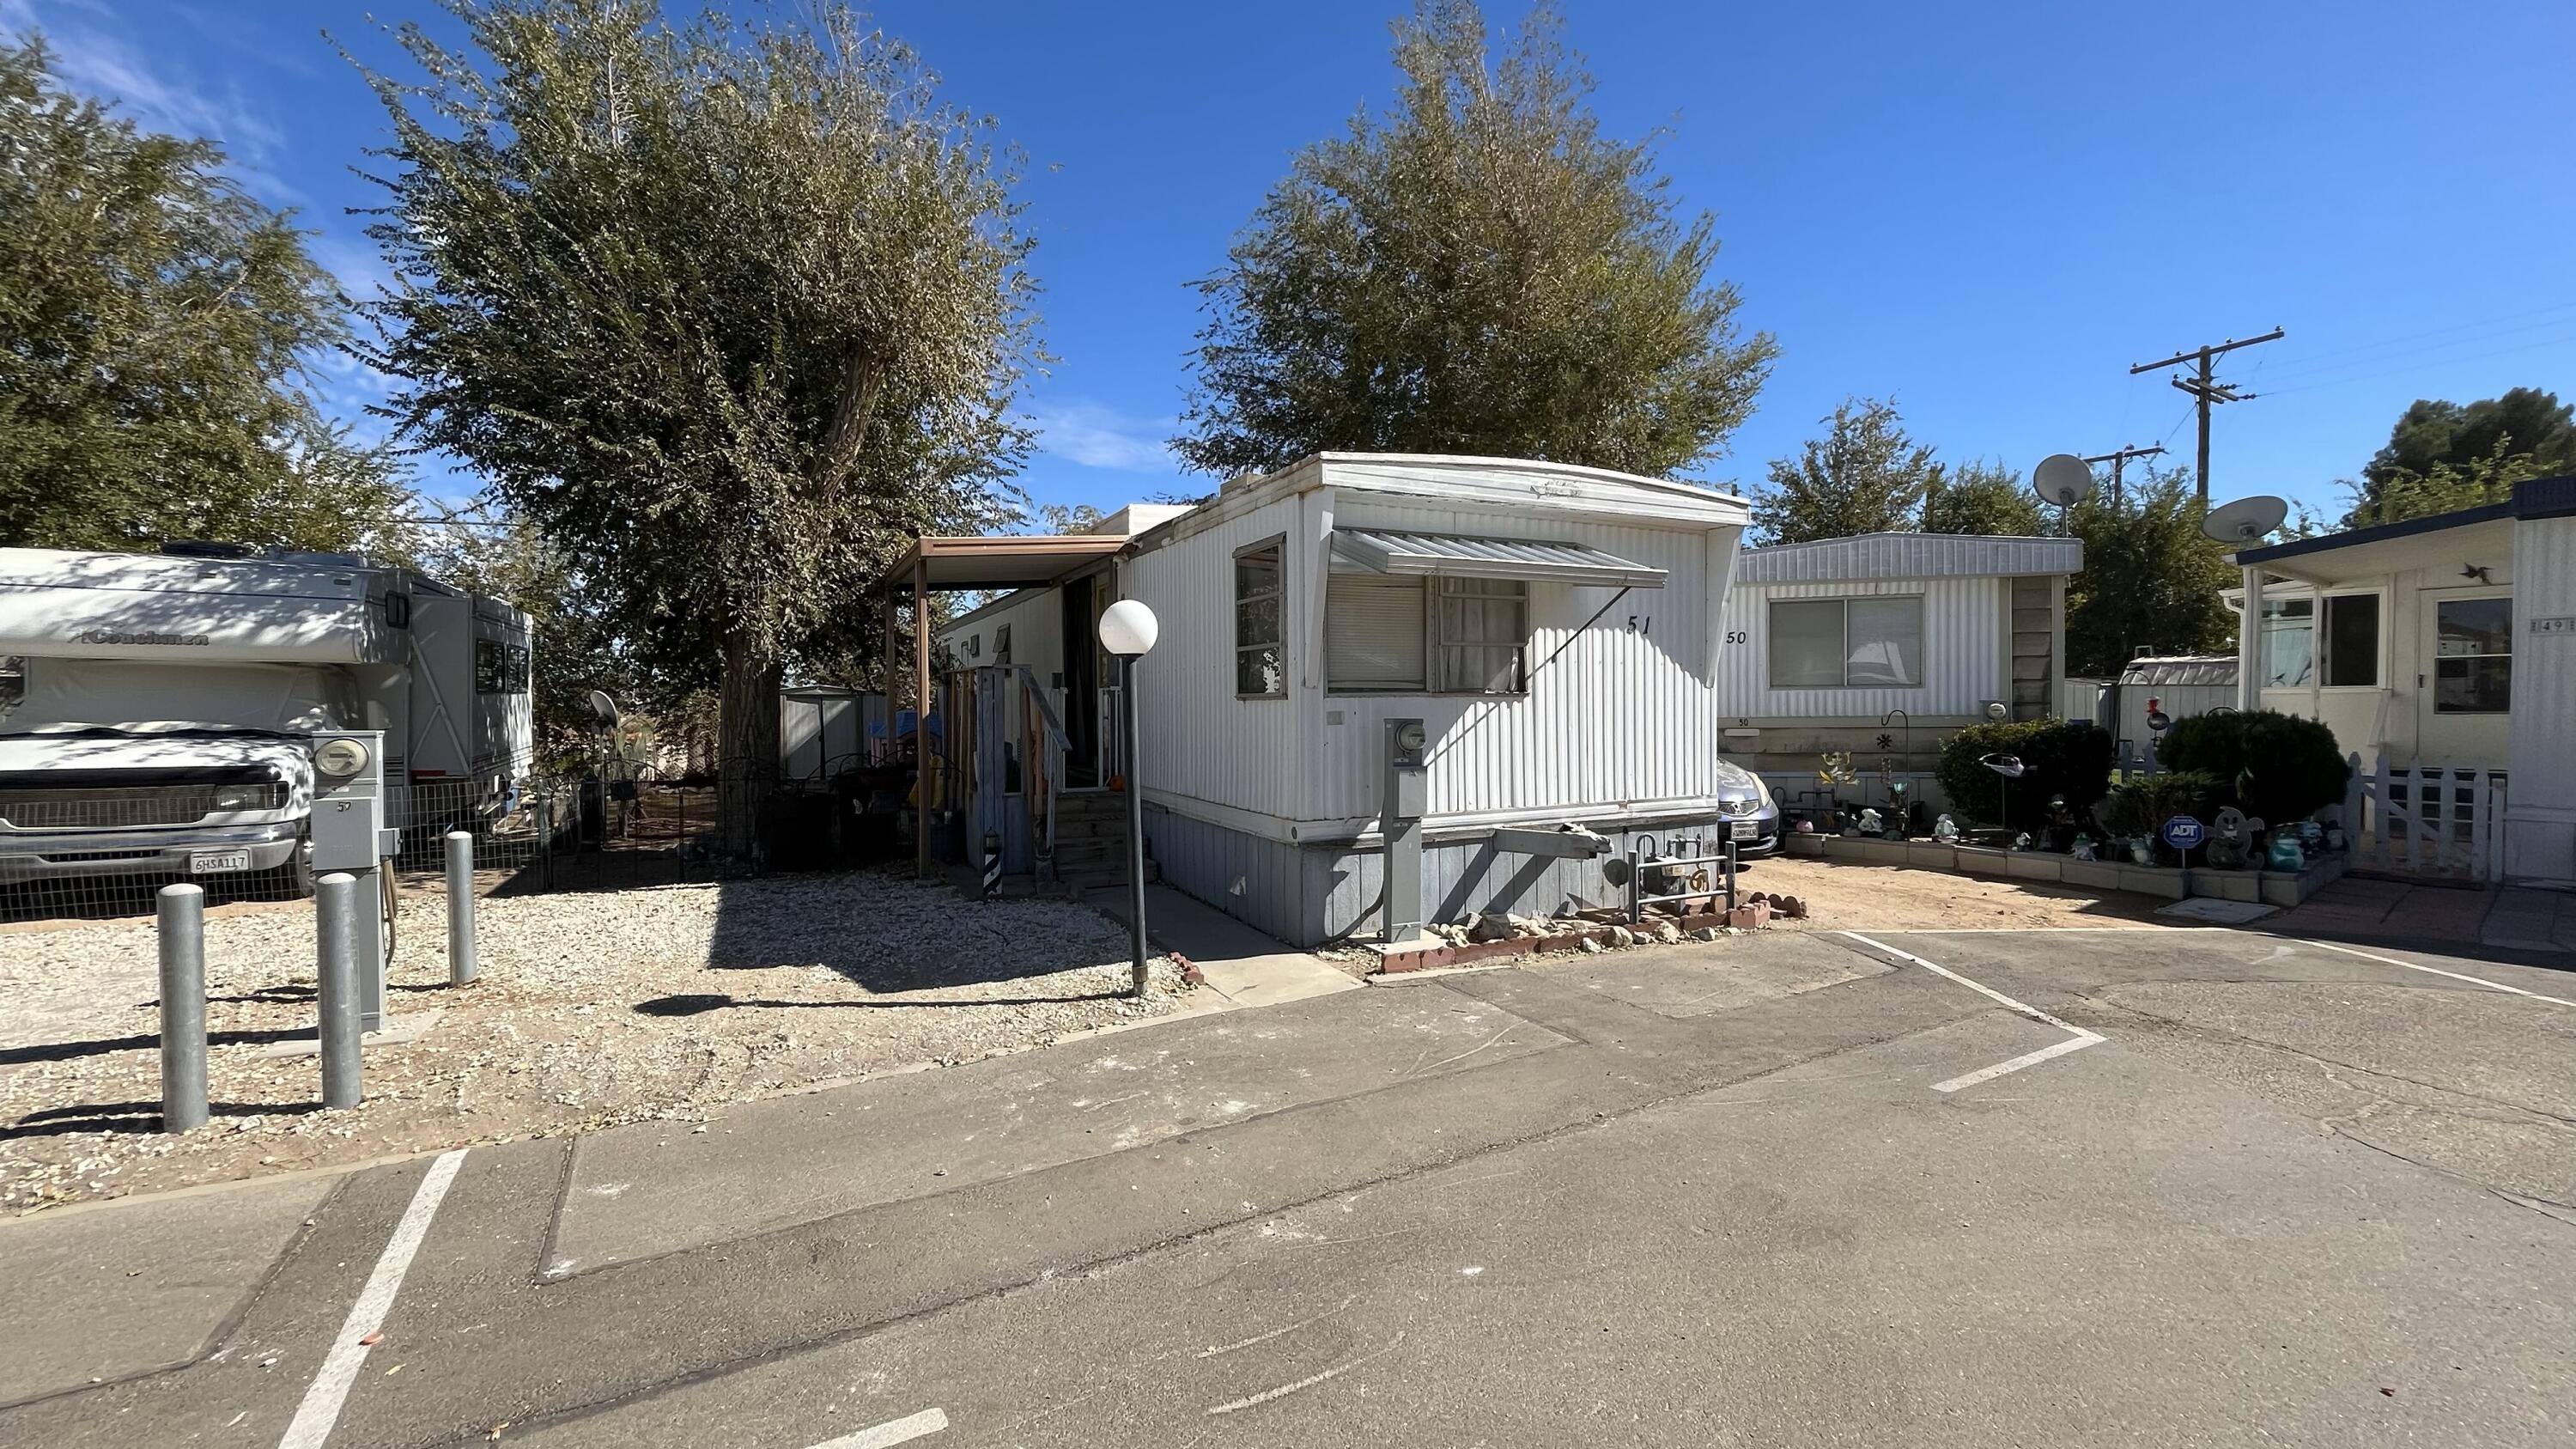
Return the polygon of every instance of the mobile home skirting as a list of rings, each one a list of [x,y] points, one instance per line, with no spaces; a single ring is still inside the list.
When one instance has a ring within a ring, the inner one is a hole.
[[[1301,949],[1374,938],[1381,928],[1382,855],[1376,848],[1345,841],[1309,844],[1273,840],[1160,808],[1148,802],[1145,831],[1151,855],[1165,880],[1184,892]],[[1428,920],[1454,922],[1478,912],[1554,915],[1619,903],[1624,896],[1603,871],[1606,859],[1543,858],[1498,851],[1488,831],[1467,838],[1423,845],[1424,906]],[[1618,854],[1643,835],[1660,848],[1673,835],[1717,840],[1725,828],[1719,817],[1711,815],[1625,824],[1610,837]]]

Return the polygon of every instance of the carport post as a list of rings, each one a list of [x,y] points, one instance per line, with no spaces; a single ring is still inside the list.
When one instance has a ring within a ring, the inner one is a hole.
[[[930,867],[929,826],[933,805],[935,759],[930,748],[931,649],[927,594],[926,544],[917,544],[912,584],[916,703],[915,761],[916,769],[916,876],[927,877]]]
[[[469,985],[476,977],[475,945],[474,836],[468,831],[447,832],[445,862],[448,929],[448,952],[451,985]]]
[[[160,1005],[160,1059],[162,1131],[181,1134],[206,1124],[208,1117],[206,1006],[203,945],[203,889],[196,884],[166,885],[157,896],[157,923]]]
[[[332,872],[317,880],[318,962],[317,980],[318,1038],[324,1107],[332,1108],[355,1107],[362,1101],[360,1050],[359,912],[362,904],[356,878],[347,872]]]

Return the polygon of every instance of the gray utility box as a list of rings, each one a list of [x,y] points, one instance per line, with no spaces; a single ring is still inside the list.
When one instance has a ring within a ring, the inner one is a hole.
[[[385,1012],[385,972],[390,935],[380,902],[384,899],[383,862],[399,849],[399,830],[387,828],[382,731],[318,731],[310,736],[315,771],[310,832],[314,875],[343,872],[356,877],[360,902],[358,960],[361,1031],[380,1030]]]
[[[1413,718],[1385,720],[1385,770],[1380,827],[1385,851],[1382,920],[1384,938],[1389,944],[1418,939],[1425,917],[1422,884],[1422,819],[1427,811],[1427,733],[1424,720]]]

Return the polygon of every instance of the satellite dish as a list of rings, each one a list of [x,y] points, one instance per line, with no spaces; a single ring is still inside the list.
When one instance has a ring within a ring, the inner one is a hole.
[[[2031,487],[2042,500],[2063,508],[2072,507],[2092,495],[2096,481],[2089,467],[2077,456],[2062,453],[2043,458],[2034,470]]]
[[[2287,518],[2289,504],[2284,498],[2266,495],[2256,495],[2222,505],[2209,511],[2200,525],[2204,535],[2214,541],[2227,544],[2248,544],[2279,528]]]
[[[614,730],[621,722],[621,713],[612,698],[604,691],[595,689],[589,692],[589,707],[598,725],[604,729]]]

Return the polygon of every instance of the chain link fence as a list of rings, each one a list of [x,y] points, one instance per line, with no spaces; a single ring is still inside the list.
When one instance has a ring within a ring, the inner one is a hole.
[[[152,913],[156,890],[175,881],[194,881],[207,889],[209,903],[300,899],[312,892],[301,824],[278,819],[288,806],[288,786],[263,770],[242,772],[242,779],[190,778],[154,784],[106,783],[82,778],[85,772],[64,770],[62,780],[0,785],[0,921],[108,918]]]
[[[909,848],[910,762],[852,754],[814,764],[792,779],[768,774],[768,789],[739,788],[775,766],[745,761],[661,768],[618,761],[481,778],[416,778],[386,791],[385,822],[399,834],[390,872],[402,893],[444,891],[445,835],[458,830],[473,835],[476,889],[481,893],[628,889],[778,873],[846,868],[904,856]],[[289,787],[264,774],[244,780],[113,786],[76,780],[0,787],[0,923],[149,916],[159,887],[182,880],[205,887],[208,905],[305,900],[313,894],[306,821],[290,812]]]

